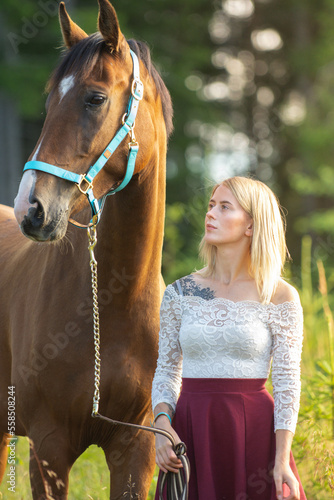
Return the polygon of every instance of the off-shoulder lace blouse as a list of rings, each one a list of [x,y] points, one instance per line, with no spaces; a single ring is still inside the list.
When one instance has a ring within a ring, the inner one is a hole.
[[[295,432],[299,408],[300,390],[300,365],[303,331],[303,315],[301,305],[295,302],[285,302],[281,304],[264,304],[254,301],[246,301],[234,302],[224,298],[215,298],[207,299],[200,296],[183,294],[179,284],[179,293],[172,284],[167,286],[162,302],[160,316],[159,357],[152,388],[152,403],[153,409],[159,403],[163,402],[171,405],[174,410],[180,393],[182,378],[268,378],[271,367],[274,402],[274,420],[275,430],[286,429]]]

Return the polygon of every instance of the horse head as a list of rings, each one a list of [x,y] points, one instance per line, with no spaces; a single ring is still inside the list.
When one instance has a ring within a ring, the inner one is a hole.
[[[151,64],[148,50],[144,44],[126,40],[120,29],[116,13],[109,0],[99,0],[98,33],[89,36],[71,20],[62,1],[59,7],[59,19],[66,51],[62,61],[51,77],[47,86],[48,96],[46,104],[47,113],[40,137],[29,159],[30,164],[48,164],[78,176],[86,173],[99,159],[101,155],[121,126],[128,111],[129,99],[133,93],[133,73],[134,63],[130,48],[138,54],[140,74],[144,87],[143,97],[138,107],[135,132],[131,127],[129,140],[124,138],[96,176],[92,190],[95,199],[99,199],[119,185],[125,174],[129,149],[129,141],[140,145],[134,171],[136,175],[159,156],[159,144],[166,149],[166,139],[171,129],[172,108],[168,92],[156,70]],[[24,235],[39,242],[60,240],[65,235],[69,219],[84,209],[88,203],[84,191],[66,178],[61,178],[47,171],[31,169],[24,172],[14,206],[15,216]]]

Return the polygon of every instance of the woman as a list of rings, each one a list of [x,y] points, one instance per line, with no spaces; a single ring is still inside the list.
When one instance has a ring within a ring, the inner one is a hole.
[[[205,222],[205,234],[201,244],[201,254],[207,264],[203,269],[181,279],[166,288],[161,307],[161,322],[158,363],[153,383],[152,398],[156,427],[169,431],[177,442],[186,442],[191,468],[189,500],[306,500],[291,452],[291,445],[297,422],[300,392],[300,363],[303,329],[302,309],[297,291],[281,277],[287,252],[284,225],[278,202],[272,191],[262,183],[248,178],[235,177],[224,181],[213,189]],[[156,462],[162,471],[176,471],[182,466],[166,437],[156,436]],[[270,371],[271,361],[274,400],[263,386]]]

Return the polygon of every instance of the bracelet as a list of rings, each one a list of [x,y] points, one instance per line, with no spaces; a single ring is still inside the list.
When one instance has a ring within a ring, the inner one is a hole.
[[[164,412],[161,412],[157,414],[154,419],[153,424],[154,425],[156,421],[159,416],[164,415],[168,417],[170,424],[171,425],[172,425],[172,421],[170,415],[168,413]]]

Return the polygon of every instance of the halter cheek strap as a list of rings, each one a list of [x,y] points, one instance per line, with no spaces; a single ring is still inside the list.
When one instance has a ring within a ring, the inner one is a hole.
[[[51,164],[35,160],[30,161],[25,164],[23,171],[30,170],[35,170],[45,172],[76,184],[81,193],[87,196],[91,208],[92,218],[89,225],[97,224],[100,220],[106,197],[120,191],[128,184],[132,177],[134,172],[136,159],[139,148],[138,144],[135,140],[133,129],[140,101],[143,98],[144,86],[140,79],[139,63],[137,55],[130,49],[130,53],[133,61],[133,79],[131,89],[131,94],[128,103],[127,110],[122,119],[122,126],[118,131],[94,165],[91,166],[86,173],[81,175],[64,169]],[[131,138],[129,145],[129,151],[125,176],[120,184],[115,188],[111,190],[98,200],[94,197],[93,190],[93,182],[95,177],[102,169],[127,134],[130,134]],[[79,227],[83,226],[78,223],[73,223]]]

